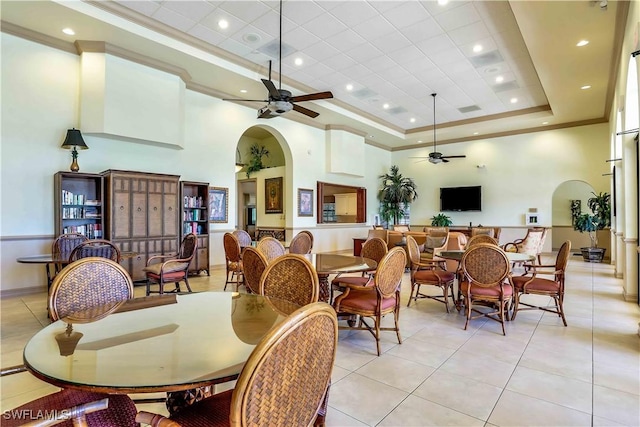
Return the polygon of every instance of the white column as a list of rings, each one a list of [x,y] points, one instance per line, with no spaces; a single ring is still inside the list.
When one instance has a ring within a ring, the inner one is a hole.
[[[637,174],[636,153],[637,149],[634,135],[625,135],[623,138],[623,153],[624,195],[624,247],[625,259],[623,289],[624,298],[629,301],[637,299],[638,285],[638,263],[637,242],[638,232],[637,227],[638,215],[637,211],[638,201]]]
[[[615,278],[624,278],[625,253],[625,249],[622,232],[616,232],[613,241],[612,248],[615,244],[616,249],[615,272]]]

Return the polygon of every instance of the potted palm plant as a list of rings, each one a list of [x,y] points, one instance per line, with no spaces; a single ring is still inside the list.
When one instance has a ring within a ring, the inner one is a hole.
[[[611,211],[610,194],[605,192],[600,192],[599,194],[593,193],[594,197],[590,198],[587,203],[591,213],[581,213],[575,217],[574,225],[574,229],[580,232],[588,232],[592,246],[580,248],[585,262],[601,262],[604,257],[606,248],[599,248],[598,245],[597,231],[610,227],[611,223]]]
[[[249,155],[250,153],[250,158],[246,173],[247,178],[250,178],[251,173],[259,171],[264,168],[263,162],[262,161],[263,157],[269,157],[270,151],[263,145],[259,145],[255,143],[250,146]]]
[[[448,227],[452,225],[452,219],[448,216],[443,213],[438,213],[440,214],[434,215],[431,219],[431,224],[432,226],[441,227]]]
[[[413,202],[418,196],[416,191],[417,187],[413,179],[401,176],[398,166],[394,165],[390,169],[390,173],[379,176],[382,182],[381,188],[378,193],[378,198],[381,202],[380,213],[382,219],[387,222],[393,221],[394,224],[398,224],[398,220],[405,216],[404,215],[409,203]]]

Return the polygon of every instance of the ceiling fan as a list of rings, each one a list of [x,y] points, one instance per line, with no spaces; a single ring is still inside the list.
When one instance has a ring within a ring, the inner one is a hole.
[[[292,96],[291,92],[282,88],[281,82],[282,76],[282,0],[280,0],[279,43],[279,83],[277,89],[271,78],[271,61],[269,61],[269,79],[261,79],[268,91],[268,99],[264,100],[232,99],[222,99],[227,101],[267,102],[266,106],[258,110],[258,118],[273,118],[292,110],[296,111],[312,118],[316,118],[319,113],[295,104],[297,102],[326,99],[333,98],[333,94],[329,91],[296,96]]]
[[[415,158],[426,159],[430,162],[434,164],[443,163],[447,163],[452,158],[466,158],[466,155],[460,155],[444,156],[439,152],[437,151],[436,132],[436,93],[432,93],[434,109],[433,107],[433,111],[434,119],[433,124],[433,152],[429,153],[428,157],[410,157]]]

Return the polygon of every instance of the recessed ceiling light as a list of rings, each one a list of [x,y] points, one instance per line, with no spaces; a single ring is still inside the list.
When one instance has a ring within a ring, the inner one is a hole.
[[[510,101],[512,104],[517,103],[518,101],[518,99],[514,97],[515,98],[511,98]]]
[[[222,19],[218,21],[218,24],[219,28],[224,29],[228,28],[229,24],[225,19]]]
[[[346,86],[346,90],[348,91],[352,91],[353,89],[353,85],[351,84],[347,84]]]
[[[418,140],[418,143],[422,143],[424,141],[422,140]]]
[[[542,122],[543,125],[546,125],[550,122],[547,121]]]
[[[478,44],[473,47],[473,52],[477,53],[482,51],[483,50],[483,46]]]
[[[416,119],[414,118],[410,118],[410,122],[413,123],[415,123]]]
[[[299,58],[295,58],[294,62],[296,66],[301,66],[303,63],[303,59],[298,57]]]
[[[375,138],[375,136],[373,135],[369,135],[370,138]]]
[[[590,89],[591,87],[591,85],[583,85],[585,86],[581,86],[582,91],[583,90]]]
[[[589,44],[589,41],[587,40],[583,40],[579,41],[576,45],[577,47],[581,47],[585,46]]]
[[[245,89],[241,89],[240,92],[243,93],[247,93],[247,90]]]
[[[502,83],[504,81],[504,77],[502,76],[498,76],[495,78],[495,82],[498,83]]]
[[[449,0],[438,0],[438,4],[441,6],[445,6],[444,5],[448,4]]]
[[[390,104],[387,103],[383,104],[383,108],[386,109],[390,108],[389,107],[389,105]]]
[[[75,35],[75,31],[73,29],[69,28],[65,28],[61,31],[65,34],[70,35]]]
[[[474,132],[473,135],[477,135],[480,133],[478,132]]]

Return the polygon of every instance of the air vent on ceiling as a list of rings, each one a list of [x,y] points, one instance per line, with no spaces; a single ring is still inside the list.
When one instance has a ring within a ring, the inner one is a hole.
[[[387,110],[388,113],[391,114],[398,114],[407,112],[407,111],[404,107],[398,106],[399,107],[394,107]]]
[[[279,59],[279,50],[280,46],[278,40],[274,40],[260,47],[258,51],[270,57],[275,59]],[[282,42],[281,50],[282,48],[282,57],[284,58],[290,55],[296,51],[293,47]]]
[[[469,106],[458,108],[458,111],[461,113],[467,113],[481,110],[481,108],[479,106],[475,105],[471,105]]]
[[[492,86],[494,92],[502,92],[517,89],[520,87],[516,81],[509,81],[511,82],[506,82],[498,84]]]
[[[476,56],[470,58],[471,63],[477,68],[484,67],[493,64],[504,62],[504,60],[502,56],[498,50],[495,50]]]
[[[362,99],[368,98],[377,95],[377,93],[367,88],[363,88],[352,92],[352,95],[357,98]]]

